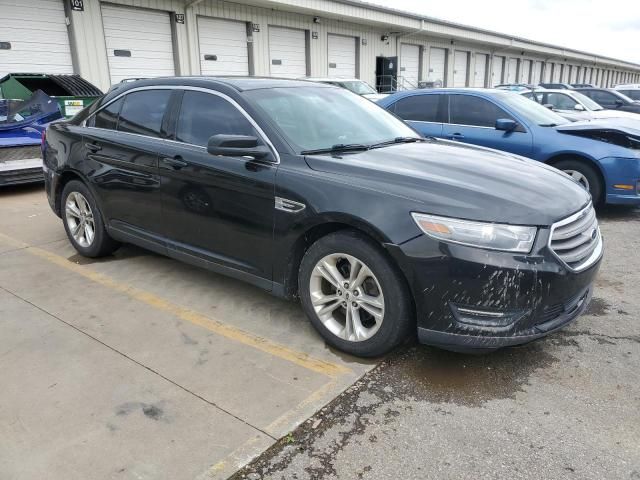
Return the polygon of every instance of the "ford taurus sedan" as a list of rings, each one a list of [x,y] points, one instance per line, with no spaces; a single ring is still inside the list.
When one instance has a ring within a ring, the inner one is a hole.
[[[45,140],[46,189],[52,210],[61,218],[70,241],[80,254],[91,257],[108,255],[125,241],[250,283],[282,297],[299,298],[310,321],[330,345],[355,355],[373,356],[385,353],[416,331],[421,342],[455,350],[482,351],[535,340],[568,324],[587,307],[602,254],[602,241],[589,194],[560,171],[517,156],[446,141],[421,138],[417,132],[375,104],[341,88],[302,81],[247,78],[224,79],[183,77],[137,81],[119,86],[71,120],[50,125]]]

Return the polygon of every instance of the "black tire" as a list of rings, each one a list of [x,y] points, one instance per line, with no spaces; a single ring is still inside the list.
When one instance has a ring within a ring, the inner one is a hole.
[[[376,243],[358,232],[345,230],[330,234],[316,241],[305,254],[300,265],[298,280],[298,289],[303,309],[313,325],[329,345],[347,353],[361,357],[375,357],[385,354],[403,342],[408,336],[414,323],[413,303],[406,283],[399,269]],[[365,264],[373,274],[379,283],[384,299],[384,314],[378,330],[369,339],[358,341],[351,341],[341,338],[326,327],[317,315],[312,303],[310,287],[311,276],[317,263],[326,256],[339,253],[352,256]]]
[[[83,256],[94,258],[106,256],[111,254],[121,245],[109,236],[105,228],[102,215],[92,194],[85,184],[77,180],[72,180],[65,185],[61,197],[61,213],[65,230],[70,241],[76,250]],[[76,240],[72,234],[66,217],[65,208],[69,196],[75,192],[80,193],[87,201],[92,211],[95,227],[93,240],[90,245],[86,246],[80,245]]]
[[[558,169],[565,172],[570,171],[576,171],[582,174],[589,181],[589,192],[592,197],[594,206],[599,206],[604,202],[603,193],[603,186],[601,178],[595,168],[584,161],[576,160],[563,160],[554,164],[553,166]]]

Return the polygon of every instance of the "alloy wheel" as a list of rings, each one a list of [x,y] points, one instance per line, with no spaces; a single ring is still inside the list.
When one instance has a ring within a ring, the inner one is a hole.
[[[65,215],[68,229],[76,243],[82,247],[87,248],[91,246],[95,237],[95,219],[91,208],[86,198],[80,192],[73,192],[68,195],[65,206]]]
[[[576,170],[563,170],[566,174],[570,175],[573,179],[575,181],[581,185],[585,190],[590,191],[590,185],[588,180],[586,176],[582,173]]]
[[[379,282],[369,267],[362,261],[350,255],[339,253],[324,256],[317,264],[312,271],[309,285],[311,302],[316,314],[325,327],[332,333],[341,339],[353,342],[359,342],[369,339],[379,330],[384,319],[385,307],[383,292]]]

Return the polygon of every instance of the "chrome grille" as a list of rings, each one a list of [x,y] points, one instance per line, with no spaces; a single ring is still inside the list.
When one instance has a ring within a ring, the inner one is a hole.
[[[584,270],[596,262],[600,257],[602,250],[602,240],[594,208],[591,204],[577,213],[556,223],[552,226],[549,246],[553,253],[570,269],[574,271]]]
[[[41,158],[41,151],[40,146],[26,146],[22,147],[10,147],[0,148],[0,162],[7,161],[11,161],[37,158]]]

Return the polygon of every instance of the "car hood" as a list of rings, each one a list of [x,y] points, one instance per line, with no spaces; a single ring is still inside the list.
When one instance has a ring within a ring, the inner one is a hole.
[[[602,110],[590,111],[591,117],[595,119],[616,118],[627,118],[633,120],[640,121],[640,116],[636,113],[617,110],[606,110]]]
[[[390,95],[388,94],[384,94],[377,93],[373,94],[366,94],[362,95],[363,97],[373,101],[376,102],[381,99],[385,98]]]
[[[563,133],[584,133],[588,132],[599,133],[615,132],[629,136],[634,138],[640,141],[640,118],[637,120],[633,118],[608,118],[606,119],[596,119],[588,121],[582,121],[555,127],[556,130]]]
[[[25,126],[8,130],[0,130],[0,148],[5,147],[27,146],[34,145],[40,145],[41,143],[42,132],[46,127],[46,125],[33,125],[31,126]]]
[[[311,169],[338,175],[337,179],[364,188],[369,188],[409,199],[416,204],[411,207],[414,211],[473,220],[524,225],[547,226],[574,213],[589,202],[590,198],[587,192],[562,172],[541,163],[490,149],[440,140],[432,140],[422,143],[404,144],[357,153],[342,154],[338,156],[320,155],[306,157],[307,162]]]

